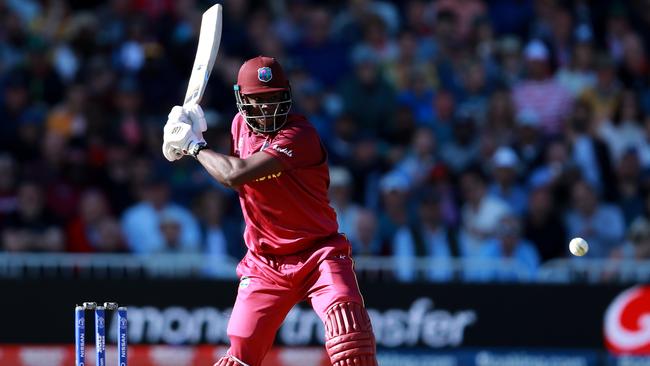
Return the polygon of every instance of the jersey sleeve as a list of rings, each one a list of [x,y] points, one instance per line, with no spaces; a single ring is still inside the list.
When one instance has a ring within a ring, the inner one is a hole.
[[[311,125],[305,124],[301,124],[282,130],[278,135],[263,151],[281,161],[285,168],[290,169],[300,168],[319,164],[325,159],[325,152],[318,135],[316,131]]]

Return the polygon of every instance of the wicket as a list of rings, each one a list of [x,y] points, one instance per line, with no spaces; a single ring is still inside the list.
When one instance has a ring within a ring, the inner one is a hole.
[[[96,366],[106,366],[106,342],[105,331],[106,323],[105,318],[106,310],[113,311],[117,311],[118,327],[117,339],[118,361],[118,366],[127,366],[127,352],[128,344],[127,327],[128,323],[127,318],[127,308],[118,306],[117,302],[105,302],[103,306],[99,306],[94,302],[84,302],[81,306],[75,305],[75,366],[85,366],[85,310],[94,310],[95,318],[95,332]]]

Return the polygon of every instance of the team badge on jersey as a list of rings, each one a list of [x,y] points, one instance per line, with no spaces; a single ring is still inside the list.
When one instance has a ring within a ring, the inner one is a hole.
[[[258,68],[257,72],[258,76],[258,79],[263,82],[269,82],[272,78],[272,71],[270,67],[260,67],[262,68]]]

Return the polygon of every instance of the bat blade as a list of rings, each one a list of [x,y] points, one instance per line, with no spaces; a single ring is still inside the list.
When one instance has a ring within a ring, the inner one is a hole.
[[[203,13],[197,50],[183,105],[199,104],[202,98],[216,58],[219,48],[222,30],[222,5],[216,4]]]

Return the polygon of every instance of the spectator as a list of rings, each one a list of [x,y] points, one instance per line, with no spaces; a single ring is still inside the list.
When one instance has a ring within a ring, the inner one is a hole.
[[[454,138],[454,115],[456,106],[454,96],[450,91],[443,89],[439,89],[433,98],[432,105],[434,117],[434,123],[433,127],[437,140],[442,143],[446,143],[450,141]]]
[[[12,156],[8,154],[0,154],[0,228],[4,220],[7,215],[13,212],[17,209],[17,197],[16,186],[17,182],[16,178],[16,165]]]
[[[646,142],[644,138],[644,133],[641,125],[643,121],[643,114],[636,93],[632,90],[626,89],[621,94],[616,103],[613,116],[611,120],[606,120],[601,123],[597,131],[600,138],[607,143],[611,156],[611,161],[618,162],[621,158],[623,153],[631,148],[641,148]]]
[[[433,111],[431,107],[431,103],[434,96],[434,91],[431,84],[427,84],[426,74],[423,69],[414,69],[409,71],[403,88],[397,96],[400,105],[408,107],[415,119],[418,125],[432,127],[434,120]]]
[[[40,100],[49,105],[54,105],[62,99],[62,93],[65,89],[51,62],[51,58],[48,54],[50,45],[45,40],[38,36],[34,36],[27,40],[26,47],[27,50],[25,62],[25,74],[27,78],[27,82],[30,87],[29,91],[33,100]]]
[[[514,109],[509,91],[505,89],[500,89],[495,91],[491,94],[487,110],[487,114],[485,124],[485,133],[494,135],[497,143],[501,145],[513,144],[516,130],[515,127],[515,118]]]
[[[338,15],[333,23],[333,33],[340,39],[344,39],[348,41],[358,42],[363,34],[361,28],[364,24],[364,20],[370,17],[379,17],[385,25],[388,33],[392,34],[396,33],[400,21],[398,12],[396,8],[392,3],[383,1],[372,1],[370,2],[365,1],[361,2],[347,2],[345,8]]]
[[[429,128],[421,127],[415,131],[412,138],[411,149],[403,159],[396,164],[396,169],[405,175],[408,180],[410,188],[416,190],[422,187],[425,181],[429,179],[433,171],[439,162],[436,156],[437,145],[434,134]]]
[[[55,252],[64,250],[64,236],[59,222],[55,220],[54,216],[46,209],[43,190],[38,184],[31,182],[23,182],[18,186],[17,203],[17,210],[6,218],[2,235],[3,249],[10,252]]]
[[[464,200],[461,219],[461,229],[459,235],[459,243],[460,253],[463,257],[470,258],[478,256],[482,247],[488,239],[493,239],[500,222],[503,217],[510,212],[507,203],[496,197],[488,193],[486,177],[478,169],[471,169],[462,173],[460,179],[460,185]]]
[[[434,8],[436,12],[441,12],[448,11],[454,13],[457,17],[458,21],[456,29],[453,30],[463,39],[469,35],[471,25],[475,22],[476,19],[482,16],[486,13],[486,7],[484,2],[476,0],[462,0],[458,1],[450,0],[441,0],[434,3]]]
[[[71,220],[66,229],[67,239],[67,251],[74,252],[110,252],[125,251],[125,246],[120,237],[114,238],[112,226],[117,221],[111,214],[108,202],[101,192],[93,189],[83,193],[80,200],[80,207],[78,215]]]
[[[650,259],[650,222],[647,218],[639,217],[630,225],[627,234],[627,241],[613,252],[613,258],[617,258],[629,260],[646,260]]]
[[[521,42],[519,38],[513,35],[502,37],[498,44],[498,56],[500,63],[498,74],[498,80],[510,88],[520,83],[524,75],[524,63],[521,54]]]
[[[626,240],[624,243],[613,250],[610,259],[612,260],[603,275],[603,280],[606,281],[618,280],[619,282],[632,280],[635,281],[647,282],[648,278],[647,274],[644,276],[634,275],[636,268],[635,264],[639,261],[646,261],[650,259],[650,221],[644,217],[639,217],[630,225],[626,235]]]
[[[461,99],[458,108],[473,117],[481,126],[485,125],[485,117],[488,111],[489,93],[490,91],[485,68],[481,62],[469,62],[462,72],[463,85],[462,83]]]
[[[574,21],[571,12],[567,9],[557,4],[551,3],[547,3],[539,6],[548,6],[550,18],[548,24],[550,26],[549,33],[550,37],[546,37],[542,34],[536,35],[542,38],[548,38],[551,48],[551,53],[554,57],[554,63],[563,67],[568,65],[571,60],[571,46],[573,42],[572,35]]]
[[[545,44],[538,40],[533,40],[526,46],[524,53],[527,63],[527,78],[514,86],[513,93],[513,99],[518,112],[528,108],[533,111],[540,117],[540,126],[546,135],[556,135],[562,133],[563,121],[563,116],[567,114],[571,108],[572,100],[571,94],[553,78],[550,67],[549,52]]]
[[[321,83],[329,87],[333,85],[342,75],[346,74],[349,68],[349,64],[346,55],[346,46],[331,37],[331,17],[329,12],[324,7],[318,6],[308,10],[305,35],[301,42],[291,49],[290,53],[309,74],[313,76]]]
[[[6,145],[9,149],[14,157],[18,159],[20,163],[30,166],[34,165],[41,157],[38,150],[34,148],[42,143],[43,136],[45,135],[44,130],[44,122],[46,109],[41,105],[36,105],[25,110],[17,124],[16,129],[17,138]]]
[[[642,138],[643,144],[638,148],[638,152],[643,171],[650,171],[650,112],[645,117],[643,128],[643,133]]]
[[[382,251],[384,244],[379,233],[378,221],[376,215],[373,210],[362,209],[357,216],[354,231],[351,240],[353,254],[357,256],[378,255],[382,254]]]
[[[125,244],[119,221],[112,217],[101,220],[97,225],[97,230],[96,247],[106,252],[117,251],[125,251]]]
[[[381,200],[382,206],[379,215],[379,231],[382,243],[391,243],[394,239],[396,233],[399,228],[408,224],[411,218],[407,207],[409,195],[412,187],[410,185],[407,177],[400,171],[391,171],[383,176],[380,181]],[[381,247],[380,252],[385,248]]]
[[[574,237],[580,237],[586,240],[590,244],[590,249],[589,253],[591,258],[606,258],[610,256],[612,249],[619,245],[624,235],[624,218],[617,206],[602,204],[599,200],[595,188],[590,185],[587,181],[576,181],[572,187],[572,206],[565,217],[568,236],[567,241]]]
[[[479,159],[479,143],[476,132],[477,127],[476,122],[472,117],[463,113],[459,113],[453,125],[453,139],[445,142],[442,146],[440,154],[442,159],[447,166],[456,174],[466,169],[473,164]]]
[[[361,45],[367,46],[373,50],[378,57],[381,64],[385,65],[394,61],[397,57],[399,49],[396,43],[388,33],[387,25],[382,17],[378,15],[373,15],[371,14],[366,16],[364,27],[364,39]]]
[[[352,201],[352,177],[350,173],[345,167],[335,166],[330,166],[330,180],[329,197],[331,201],[331,205],[334,209],[337,215],[339,231],[347,236],[351,241],[355,240],[354,236],[356,232],[355,227],[359,213],[362,208],[357,204]]]
[[[574,162],[570,159],[569,148],[564,140],[556,139],[548,143],[544,152],[544,161],[540,166],[533,170],[529,177],[528,182],[530,186],[548,185],[552,190],[557,202],[566,202],[569,198],[569,186],[572,181],[578,177],[580,177],[580,173]]]
[[[386,169],[380,155],[380,141],[372,136],[364,135],[355,140],[355,145],[351,147],[353,149],[351,159],[347,160],[347,164],[353,177],[355,190],[353,196],[367,208],[379,209],[380,191],[379,186],[379,182],[383,170]]]
[[[327,112],[324,107],[324,91],[321,84],[313,80],[309,79],[301,83],[300,87],[296,88],[296,92],[294,97],[299,111],[304,114],[317,130],[323,142],[327,144],[332,137],[332,118]]]
[[[23,73],[17,70],[11,70],[5,78],[3,85],[2,92],[3,97],[0,101],[0,117],[3,122],[0,126],[0,147],[4,150],[11,145],[11,137],[16,134],[16,126],[18,126],[25,112],[28,108],[30,100],[27,88],[27,80]]]
[[[608,147],[595,133],[593,125],[593,114],[589,104],[579,101],[575,105],[569,118],[568,133],[572,148],[572,159],[580,170],[583,177],[604,196],[607,200],[611,200],[614,196],[614,174]]]
[[[437,76],[434,68],[432,68],[429,62],[423,54],[422,43],[418,39],[417,34],[410,30],[403,30],[398,37],[398,52],[397,57],[392,64],[387,65],[387,72],[388,78],[397,91],[401,93],[405,91],[415,82],[424,87],[422,91],[435,85],[437,81]],[[412,80],[415,75],[419,76],[418,80]]]
[[[391,86],[384,78],[376,54],[370,48],[360,46],[353,51],[354,72],[351,76],[343,80],[339,88],[339,93],[344,103],[344,112],[350,115],[358,124],[360,129],[367,131],[375,131],[382,137],[392,129],[394,123],[395,103],[395,92]]]
[[[47,118],[47,131],[63,136],[66,140],[73,138],[83,138],[87,132],[88,126],[88,120],[85,114],[86,98],[86,94],[85,87],[80,84],[70,86],[67,90],[65,102],[61,105],[54,108]]]
[[[514,216],[507,215],[501,218],[496,233],[496,238],[487,241],[481,249],[479,253],[475,258],[479,260],[483,259],[488,260],[499,259],[505,262],[498,267],[488,270],[480,268],[481,263],[477,261],[475,267],[471,261],[466,274],[468,279],[482,281],[516,282],[521,281],[530,281],[534,280],[540,263],[540,259],[535,246],[521,236],[521,227],[518,219]]]
[[[544,148],[544,142],[540,135],[541,133],[539,126],[539,119],[533,110],[523,110],[517,114],[516,118],[515,135],[513,144],[513,148],[522,161],[522,170],[523,176],[529,176],[530,172],[542,163]]]
[[[139,87],[134,79],[124,79],[119,83],[117,92],[115,94],[114,101],[116,108],[110,129],[106,131],[113,139],[133,148],[138,148],[145,138],[143,129],[144,127],[140,110],[141,98]]]
[[[183,219],[182,212],[168,208],[164,208],[159,214],[158,219],[160,233],[162,237],[162,244],[155,253],[198,253],[200,247],[194,244],[186,245],[183,244],[182,231]]]
[[[228,216],[228,198],[225,192],[215,189],[207,189],[197,198],[195,214],[199,220],[201,228],[201,243],[204,245],[202,249],[204,253],[210,256],[225,258],[243,258],[245,246],[242,240],[243,226],[242,221]]]
[[[641,37],[634,32],[628,32],[623,38],[623,57],[620,66],[619,73],[622,83],[628,88],[630,88],[637,92],[641,92],[644,88],[647,79],[648,69],[648,60],[644,50]]]
[[[582,93],[579,99],[583,100],[590,104],[594,112],[595,123],[598,128],[603,121],[612,120],[617,103],[622,87],[620,82],[617,78],[614,61],[607,55],[600,54],[596,58],[596,83],[593,87],[585,89]]]
[[[643,214],[644,207],[641,189],[641,171],[639,157],[635,149],[630,149],[624,153],[619,162],[616,170],[617,182],[617,201],[625,220],[625,226],[628,227],[634,219]]]
[[[576,29],[576,41],[572,48],[570,61],[557,72],[556,78],[560,85],[570,92],[574,98],[578,97],[587,89],[594,87],[597,79],[595,71],[593,67],[593,47],[591,31],[588,26],[582,25]]]
[[[514,151],[510,147],[501,146],[496,151],[492,157],[491,165],[493,172],[494,183],[489,187],[489,193],[503,200],[509,205],[510,211],[519,215],[523,214],[526,208],[527,202],[526,203],[527,193],[517,182],[519,167],[519,159]]]
[[[624,51],[623,52],[624,46],[623,45],[625,36],[630,32],[631,28],[628,19],[629,14],[624,4],[622,3],[613,3],[610,7],[606,21],[606,33],[604,37],[608,51],[612,58],[618,63],[622,60]]]
[[[528,201],[528,208],[525,216],[524,223],[523,236],[535,246],[542,262],[566,256],[566,244],[567,234],[565,224],[561,217],[558,205],[553,199],[552,191],[549,186],[541,184],[532,188]]]
[[[353,154],[353,145],[358,136],[358,127],[351,116],[346,114],[344,114],[337,117],[333,122],[333,135],[327,144],[329,155],[329,162],[332,164],[341,164],[344,162],[349,161]]]
[[[429,269],[424,272],[424,278],[434,281],[447,281],[452,278],[453,270],[451,261],[453,248],[457,245],[455,234],[443,225],[441,208],[439,198],[432,192],[427,192],[420,199],[418,205],[418,220],[408,225],[404,225],[398,229],[392,243],[392,253],[395,263],[396,278],[401,281],[409,282],[418,279],[417,275],[422,267],[414,265],[415,259],[429,259]]]
[[[175,246],[184,251],[197,251],[200,247],[200,232],[198,223],[192,214],[187,209],[169,201],[169,189],[167,183],[163,180],[152,180],[147,183],[142,192],[142,199],[136,204],[127,209],[122,216],[122,227],[129,250],[137,254],[152,254],[166,251],[171,240]],[[161,231],[161,224],[169,224],[164,227],[165,231]],[[179,225],[177,235],[173,225]],[[163,213],[165,219],[163,223]]]

